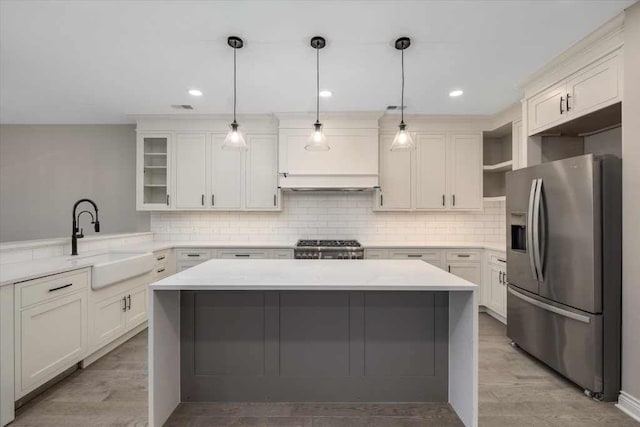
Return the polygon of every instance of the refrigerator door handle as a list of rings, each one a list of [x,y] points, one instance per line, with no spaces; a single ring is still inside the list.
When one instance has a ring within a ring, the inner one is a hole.
[[[587,316],[576,313],[539,301],[535,299],[522,294],[508,287],[508,292],[512,295],[522,300],[535,306],[554,313],[575,320],[585,323],[589,324],[591,319]]]
[[[533,235],[532,228],[533,230],[534,210],[534,203],[538,180],[534,179],[531,183],[528,208],[527,214],[526,237],[526,247],[529,257],[531,271],[534,278],[538,281],[538,277],[534,257],[534,252]]]
[[[533,212],[533,228],[532,232],[533,236],[533,252],[535,267],[539,281],[544,281],[544,277],[541,260],[541,250],[540,237],[541,225],[540,208],[543,182],[542,179],[537,179],[537,184],[535,194]]]

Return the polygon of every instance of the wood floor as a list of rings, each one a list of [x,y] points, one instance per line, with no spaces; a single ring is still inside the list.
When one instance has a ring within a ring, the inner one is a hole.
[[[609,403],[596,402],[583,395],[581,391],[521,352],[511,347],[505,335],[505,326],[486,315],[480,314],[480,356],[479,425],[484,426],[582,426],[640,426]],[[18,410],[16,419],[11,426],[147,426],[147,414],[146,333],[144,331],[85,370],[77,371]],[[173,426],[376,426],[384,427],[441,426],[462,425],[448,405],[436,404],[309,404],[284,403],[272,404],[240,404],[183,404],[176,410],[167,424]]]

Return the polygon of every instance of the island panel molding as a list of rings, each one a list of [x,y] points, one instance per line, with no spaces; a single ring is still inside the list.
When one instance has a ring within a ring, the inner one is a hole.
[[[252,291],[181,291],[181,401],[186,402],[233,401],[357,401],[364,402],[413,401],[448,402],[448,292]]]

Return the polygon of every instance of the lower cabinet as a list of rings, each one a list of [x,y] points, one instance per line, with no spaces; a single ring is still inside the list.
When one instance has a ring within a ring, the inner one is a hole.
[[[14,353],[15,399],[21,398],[82,360],[87,350],[87,319],[90,272],[86,269],[28,281],[16,285],[14,307],[14,334],[15,342]]]
[[[500,321],[506,320],[507,279],[506,276],[506,257],[498,252],[487,252],[485,264],[485,276],[483,282],[482,299],[483,305],[489,309],[491,314],[497,314]]]
[[[197,265],[210,259],[294,259],[293,249],[246,249],[236,248],[214,249],[190,249],[180,249],[176,250],[176,272],[180,272]]]
[[[91,293],[91,306],[89,318],[89,354],[108,344],[147,320],[147,285],[153,281],[154,271],[144,275],[118,283]]]

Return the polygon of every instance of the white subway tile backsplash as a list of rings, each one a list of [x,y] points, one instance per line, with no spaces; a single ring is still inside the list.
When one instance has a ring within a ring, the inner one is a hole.
[[[151,228],[156,240],[169,240],[262,241],[289,242],[297,239],[344,238],[353,238],[369,242],[402,241],[413,242],[428,241],[451,242],[505,242],[505,203],[499,201],[485,202],[483,212],[373,212],[372,194],[346,194],[316,193],[312,194],[284,193],[284,208],[282,212],[152,212],[151,217]]]

